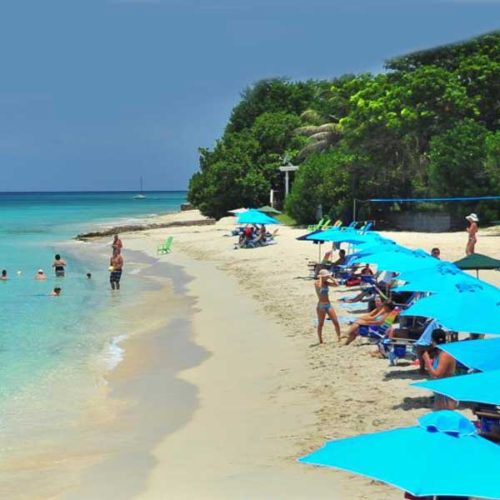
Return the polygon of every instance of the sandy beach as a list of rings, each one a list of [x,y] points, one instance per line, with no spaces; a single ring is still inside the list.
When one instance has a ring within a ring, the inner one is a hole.
[[[276,245],[252,250],[234,250],[235,237],[227,237],[235,222],[228,217],[211,226],[150,230],[122,235],[126,248],[157,259],[156,248],[168,235],[174,236],[173,252],[158,259],[177,276],[169,281],[172,293],[155,292],[151,314],[146,311],[144,317],[160,318],[152,328],[144,321],[145,335],[134,336],[124,344],[126,358],[110,378],[111,396],[142,403],[132,423],[156,427],[145,442],[131,448],[141,448],[140,458],[111,453],[96,467],[88,469],[79,487],[64,498],[217,499],[321,498],[386,499],[401,498],[401,492],[381,484],[344,473],[299,465],[295,459],[321,445],[327,439],[413,424],[416,418],[430,409],[429,395],[408,385],[419,378],[414,365],[403,362],[390,368],[387,361],[369,356],[374,347],[359,339],[350,347],[339,347],[330,325],[325,325],[325,345],[316,346],[315,319],[316,298],[306,264],[318,256],[318,246],[296,240],[305,230],[280,226]],[[442,258],[453,261],[462,256],[466,234],[383,233],[400,243],[415,248],[440,247]],[[493,230],[482,230],[476,251],[498,257],[500,235]],[[193,220],[199,214],[187,212],[159,218],[163,220]],[[119,486],[108,478],[128,478],[130,473],[140,475],[132,488],[125,487],[133,478],[126,479]],[[480,272],[483,279],[500,285],[499,272]],[[185,324],[185,329],[160,327],[173,317]],[[331,296],[340,297],[346,290],[340,286]],[[108,496],[113,489],[123,494]],[[135,459],[140,462],[140,474],[136,468]]]

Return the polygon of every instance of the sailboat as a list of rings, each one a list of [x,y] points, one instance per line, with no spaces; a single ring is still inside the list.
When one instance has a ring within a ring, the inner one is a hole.
[[[141,175],[140,180],[140,193],[134,196],[133,199],[145,199],[146,197],[143,193],[143,179]]]

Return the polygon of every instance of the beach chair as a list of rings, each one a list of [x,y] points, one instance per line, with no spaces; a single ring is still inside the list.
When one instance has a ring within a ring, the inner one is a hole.
[[[324,224],[327,219],[327,217],[322,217],[318,223],[311,225],[309,225],[307,229],[311,232],[319,229]]]
[[[318,229],[324,230],[328,228],[331,222],[331,220],[330,218],[326,218],[324,222],[320,225],[319,225]]]
[[[381,325],[369,326],[359,326],[359,335],[380,341],[384,338],[386,334],[389,329],[393,325],[397,318],[400,312],[399,308],[396,307],[393,311],[390,312],[384,321]]]
[[[163,254],[170,253],[173,240],[173,236],[169,236],[165,241],[165,242],[158,246],[157,251],[158,254],[162,255]]]

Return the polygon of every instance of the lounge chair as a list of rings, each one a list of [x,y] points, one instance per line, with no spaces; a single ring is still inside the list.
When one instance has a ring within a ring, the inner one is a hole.
[[[379,340],[379,341],[384,338],[388,330],[393,324],[396,320],[400,312],[399,308],[396,307],[388,314],[384,321],[381,325],[368,326],[363,325],[359,327],[359,335],[362,336],[374,339]]]
[[[163,244],[159,245],[157,249],[157,253],[161,255],[164,254],[171,252],[171,248],[173,240],[173,236],[169,236],[165,241]]]
[[[319,229],[323,226],[328,218],[326,217],[322,217],[318,223],[311,225],[309,225],[307,229],[311,232]]]

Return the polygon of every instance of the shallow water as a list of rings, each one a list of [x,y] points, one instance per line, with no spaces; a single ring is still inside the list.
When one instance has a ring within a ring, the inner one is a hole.
[[[110,247],[106,245],[88,245],[70,240],[74,235],[97,225],[143,219],[149,215],[177,211],[186,194],[178,193],[148,193],[145,200],[134,200],[131,193],[0,194],[0,268],[8,270],[9,280],[0,284],[0,443],[3,466],[12,454],[19,455],[36,443],[55,444],[55,430],[76,425],[89,401],[103,388],[103,375],[121,360],[120,341],[127,337],[128,327],[123,318],[123,311],[135,303],[141,292],[153,288],[154,284],[139,273],[133,256],[127,256],[125,239],[124,257],[126,262],[121,292],[109,291],[107,266]],[[54,253],[60,253],[68,263],[66,277],[54,278],[51,268]],[[48,281],[37,281],[33,279],[38,268],[43,268],[48,276]],[[56,285],[63,289],[61,297],[51,297],[47,294]],[[86,272],[92,272],[92,280],[86,278]]]

